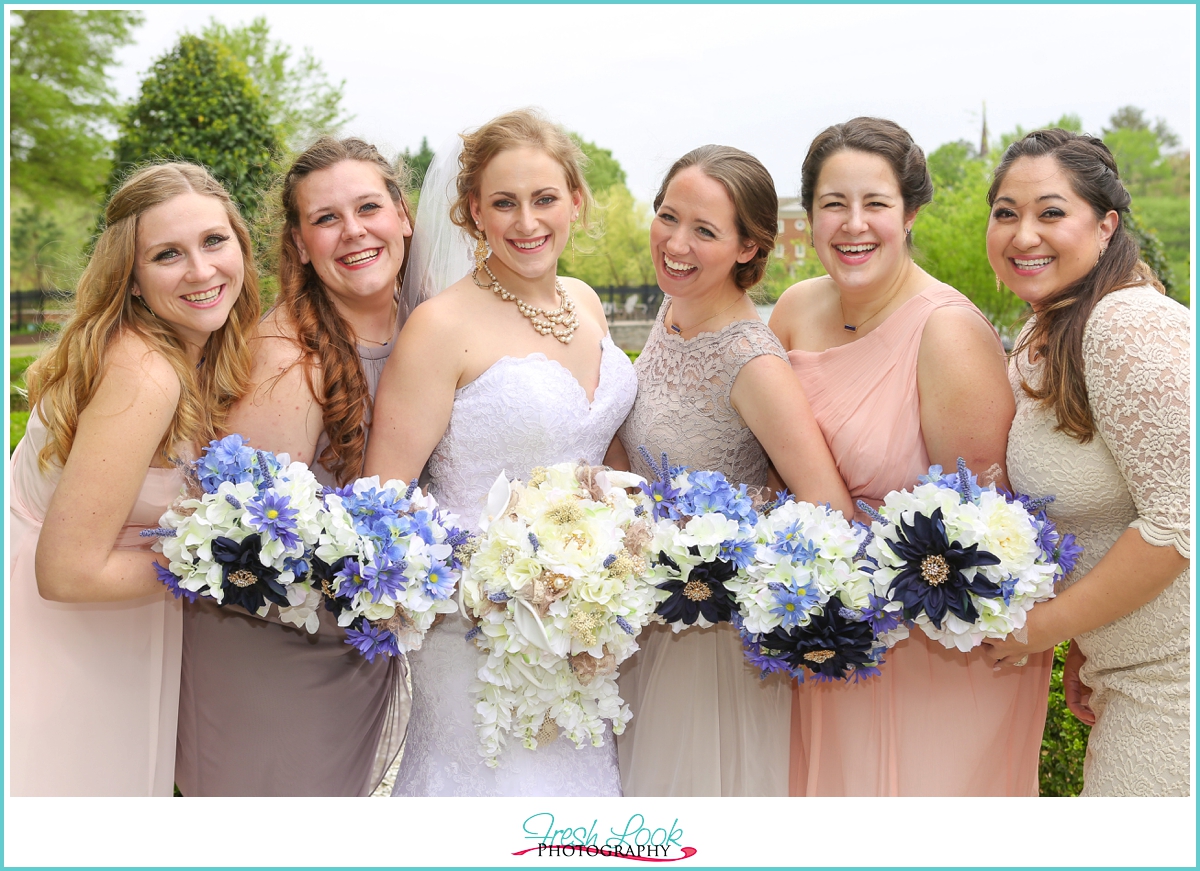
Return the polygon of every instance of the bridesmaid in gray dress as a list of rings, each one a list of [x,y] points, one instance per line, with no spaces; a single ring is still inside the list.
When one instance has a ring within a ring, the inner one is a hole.
[[[253,387],[230,415],[226,431],[242,434],[250,444],[309,464],[324,485],[343,485],[361,476],[375,388],[403,319],[397,289],[405,265],[412,222],[397,172],[374,147],[358,139],[325,138],[298,156],[285,178],[281,195],[284,224],[279,236],[280,294],[254,341]],[[203,600],[185,608],[176,782],[186,796],[366,795],[375,789],[398,752],[409,708],[399,659],[384,656],[369,664],[348,644],[332,613],[322,608],[317,633],[281,623],[274,610],[267,621],[233,607],[222,608]]]
[[[772,178],[757,159],[732,147],[704,146],[684,155],[669,171],[656,197],[650,242],[658,282],[667,297],[635,367],[639,387],[634,407],[618,435],[636,473],[654,477],[637,448],[645,446],[655,458],[665,450],[672,464],[722,472],[731,482],[761,489],[767,484],[770,460],[791,491],[806,502],[828,502],[851,517],[851,501],[780,343],[762,321],[746,291],[762,280],[777,228],[777,198]],[[618,743],[623,790],[626,796],[696,795],[787,796],[790,704],[790,683],[778,674],[765,680],[745,661],[737,629],[727,624],[675,633],[663,626],[651,626],[639,639],[642,648],[622,669],[620,687],[635,716]]]

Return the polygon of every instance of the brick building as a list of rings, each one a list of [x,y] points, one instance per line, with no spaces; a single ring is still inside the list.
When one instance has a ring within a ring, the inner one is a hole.
[[[807,218],[798,197],[779,197],[778,232],[774,256],[789,266],[803,262],[808,255],[809,241]]]

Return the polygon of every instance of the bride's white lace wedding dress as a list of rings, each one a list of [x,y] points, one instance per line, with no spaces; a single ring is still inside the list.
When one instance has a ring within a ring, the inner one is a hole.
[[[523,358],[504,357],[456,394],[450,422],[428,465],[431,488],[441,506],[458,514],[464,525],[474,525],[481,516],[489,488],[501,472],[526,480],[533,467],[581,459],[599,465],[635,398],[637,380],[627,356],[607,336],[602,340],[600,378],[592,403],[569,370],[539,352]],[[511,737],[494,770],[485,766],[473,725],[474,699],[468,688],[478,670],[480,653],[465,637],[473,625],[462,614],[448,615],[427,634],[421,650],[408,654],[412,685],[412,713],[393,796],[620,796],[616,748],[610,732],[601,747],[576,748],[565,736],[532,752]]]

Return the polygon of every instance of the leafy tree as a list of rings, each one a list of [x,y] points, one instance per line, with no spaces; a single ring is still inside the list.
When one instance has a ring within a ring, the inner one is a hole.
[[[200,33],[203,38],[223,45],[246,64],[251,79],[267,103],[271,122],[279,131],[284,142],[290,149],[300,150],[320,134],[334,134],[354,117],[343,113],[341,105],[346,82],[330,83],[321,63],[307,46],[299,57],[294,57],[292,48],[270,38],[269,26],[265,18],[257,17],[248,25],[230,28],[214,20]]]
[[[434,152],[429,147],[427,137],[422,137],[420,149],[414,154],[407,149],[401,155],[404,163],[411,174],[411,184],[415,190],[419,191],[424,182],[426,174],[435,156]]]
[[[611,150],[601,148],[591,142],[584,140],[577,134],[572,133],[571,137],[580,147],[589,161],[585,167],[585,178],[592,191],[597,194],[615,185],[626,185],[627,180],[625,172],[613,155]]]
[[[10,226],[10,254],[9,271],[11,287],[15,290],[50,289],[53,283],[49,277],[52,267],[46,254],[49,249],[63,241],[64,233],[50,212],[27,205],[12,214]]]
[[[86,198],[99,194],[108,168],[109,141],[104,129],[116,116],[116,93],[107,75],[118,49],[132,41],[131,31],[143,21],[141,13],[122,11],[13,10],[10,37],[10,178],[13,187],[23,192],[38,208],[50,208],[59,197]]]
[[[1142,109],[1132,106],[1126,106],[1119,109],[1111,116],[1108,127],[1103,130],[1104,141],[1114,155],[1123,181],[1133,195],[1163,194],[1163,189],[1171,187],[1172,162],[1168,161],[1166,151],[1179,145],[1179,138],[1161,118],[1151,125]]]
[[[142,84],[140,96],[123,119],[109,188],[114,187],[136,164],[153,159],[179,159],[204,164],[225,186],[252,224],[281,146],[280,132],[271,119],[269,106],[249,77],[246,66],[223,45],[195,36],[185,34],[174,48],[156,62]]]

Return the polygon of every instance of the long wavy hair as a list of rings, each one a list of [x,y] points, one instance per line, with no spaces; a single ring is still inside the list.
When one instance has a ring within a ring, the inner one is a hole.
[[[773,179],[760,161],[750,154],[730,146],[706,145],[690,151],[672,165],[663,180],[653,202],[655,212],[661,206],[671,180],[682,170],[694,166],[723,186],[735,208],[738,234],[741,240],[753,243],[758,247],[754,257],[746,263],[734,263],[733,274],[735,285],[742,290],[747,290],[761,281],[774,248],[778,225],[778,200]]]
[[[1068,177],[1073,191],[1090,205],[1098,222],[1110,211],[1116,211],[1119,221],[1102,256],[1086,275],[1050,296],[1012,353],[1018,357],[1030,350],[1043,360],[1041,383],[1035,387],[1022,378],[1021,387],[1029,396],[1054,409],[1057,421],[1056,428],[1086,445],[1096,434],[1086,387],[1082,343],[1087,322],[1099,300],[1117,290],[1147,284],[1166,292],[1152,269],[1141,260],[1139,244],[1126,228],[1124,216],[1129,214],[1131,198],[1120,179],[1115,159],[1101,139],[1056,128],[1033,131],[1009,146],[996,169],[987,197],[989,205],[993,207],[1007,173],[1018,159],[1051,156]]]
[[[47,430],[46,442],[39,454],[39,466],[45,471],[53,461],[65,463],[77,431],[80,414],[92,400],[104,372],[110,345],[124,330],[136,334],[171,363],[182,385],[178,406],[158,449],[163,459],[169,459],[169,451],[180,442],[205,443],[221,430],[231,405],[245,392],[252,367],[247,337],[260,317],[259,285],[249,232],[229,194],[204,167],[185,163],[164,163],[136,169],[114,193],[105,208],[105,225],[76,287],[74,308],[57,341],[27,371],[30,407],[38,410]],[[148,210],[188,192],[213,197],[222,204],[242,252],[244,271],[243,287],[224,325],[209,336],[199,368],[188,359],[184,343],[172,327],[135,301],[132,293],[139,221]]]
[[[355,334],[339,311],[312,264],[303,264],[294,236],[300,225],[297,197],[299,185],[312,173],[345,161],[360,161],[376,167],[394,204],[401,205],[412,224],[412,212],[403,192],[408,180],[403,165],[393,166],[375,147],[358,138],[341,138],[321,137],[295,159],[281,182],[278,205],[283,222],[277,233],[278,245],[279,292],[275,306],[285,313],[296,333],[292,338],[299,346],[307,384],[322,409],[322,424],[330,444],[316,459],[341,485],[359,476],[364,462],[368,421],[372,410],[372,400],[357,348]],[[396,286],[402,281],[412,247],[407,244]]]

